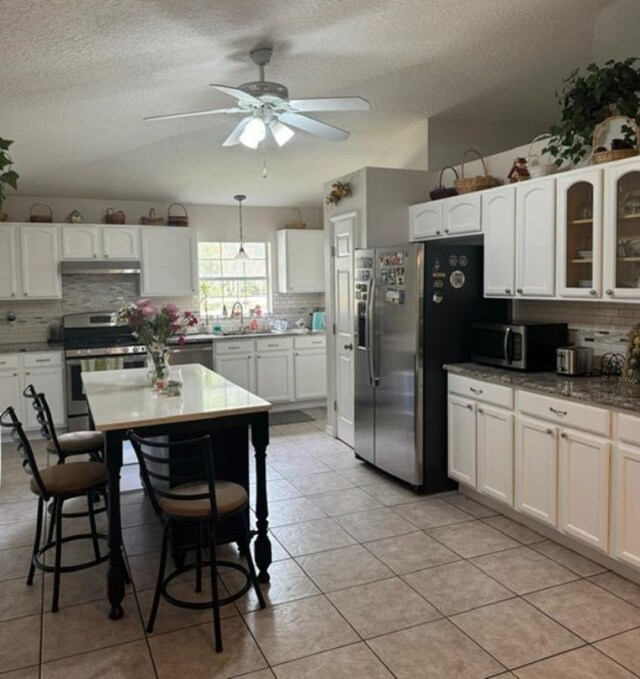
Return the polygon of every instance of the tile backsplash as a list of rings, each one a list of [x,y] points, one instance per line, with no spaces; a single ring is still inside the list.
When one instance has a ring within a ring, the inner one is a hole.
[[[139,297],[139,277],[128,275],[94,275],[79,274],[62,276],[62,300],[0,301],[0,344],[5,343],[38,342],[47,340],[48,326],[59,321],[64,314],[88,311],[113,310]],[[309,322],[309,313],[316,307],[324,307],[324,294],[281,294],[273,292],[273,317],[285,319],[293,323],[301,317]],[[198,296],[172,299],[181,309],[198,310]],[[18,318],[13,326],[6,319],[7,311],[13,311]],[[169,299],[156,299],[159,305]],[[234,322],[229,320],[224,325]]]

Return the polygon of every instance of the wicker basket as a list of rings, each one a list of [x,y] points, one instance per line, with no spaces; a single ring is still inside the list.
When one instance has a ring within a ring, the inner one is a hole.
[[[454,183],[455,188],[458,194],[464,194],[472,192],[484,190],[499,185],[498,179],[488,174],[486,164],[482,155],[474,149],[467,149],[463,155],[461,166],[461,177],[456,179]],[[465,177],[464,167],[466,158],[469,153],[475,153],[481,161],[483,168],[485,174],[472,177]]]
[[[305,229],[307,224],[303,221],[302,214],[300,208],[294,208],[295,219],[291,221],[286,223],[284,229]]]
[[[53,220],[53,215],[51,207],[45,204],[37,203],[30,206],[29,221],[32,223],[51,223]],[[47,214],[34,214],[34,208],[44,208],[47,212]]]
[[[125,213],[121,210],[116,211],[112,208],[106,208],[103,219],[105,224],[122,225],[126,223],[126,217]]]
[[[626,116],[617,115],[608,117],[600,123],[594,129],[592,143],[592,162],[598,164],[620,160],[632,157],[640,153],[640,131],[636,122],[634,119]],[[625,120],[629,125],[635,129],[636,139],[636,148],[611,150],[596,152],[595,150],[598,145],[598,139],[600,139],[603,131],[607,128],[613,120]]]
[[[185,227],[189,225],[189,221],[187,212],[186,207],[182,204],[174,203],[169,206],[167,216],[167,225],[172,226]],[[177,207],[182,209],[185,215],[173,215],[171,211],[173,207]]]
[[[554,162],[548,163],[542,163],[542,154],[531,153],[535,143],[541,141],[549,139],[553,136],[548,133],[544,133],[535,137],[530,144],[527,157],[527,161],[530,177],[535,178],[547,176],[556,172],[558,167]]]
[[[159,226],[164,225],[165,217],[156,217],[155,211],[154,207],[149,210],[148,216],[140,216],[140,225],[148,225]]]
[[[443,184],[443,173],[447,170],[451,170],[455,175],[456,181],[459,177],[457,171],[451,166],[444,166],[439,173],[438,186],[431,190],[429,194],[432,201],[450,197],[457,195],[457,190],[453,187],[445,187]]]

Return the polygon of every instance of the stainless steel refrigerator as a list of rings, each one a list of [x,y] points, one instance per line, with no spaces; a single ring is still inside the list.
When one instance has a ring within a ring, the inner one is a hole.
[[[393,247],[356,250],[354,262],[356,355],[355,362],[355,454],[381,470],[427,492],[437,492],[456,487],[447,477],[446,425],[446,375],[441,366],[445,363],[470,360],[470,327],[473,322],[487,320],[505,320],[506,302],[483,299],[482,247],[465,245],[408,244]]]

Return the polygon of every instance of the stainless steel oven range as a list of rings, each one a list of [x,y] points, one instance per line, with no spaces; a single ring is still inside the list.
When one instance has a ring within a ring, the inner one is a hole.
[[[146,367],[146,348],[135,339],[127,326],[118,325],[115,312],[105,312],[79,313],[65,315],[62,320],[66,375],[66,397],[69,431],[85,430],[89,428],[88,409],[82,386],[81,373],[85,371],[120,368],[124,369]]]

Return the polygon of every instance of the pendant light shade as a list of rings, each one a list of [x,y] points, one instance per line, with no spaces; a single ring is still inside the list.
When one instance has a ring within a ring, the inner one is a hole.
[[[236,260],[244,260],[249,259],[244,247],[243,225],[242,208],[242,203],[246,198],[246,196],[242,194],[238,194],[233,197],[238,202],[239,214],[239,235],[240,245],[239,250],[235,257]]]

